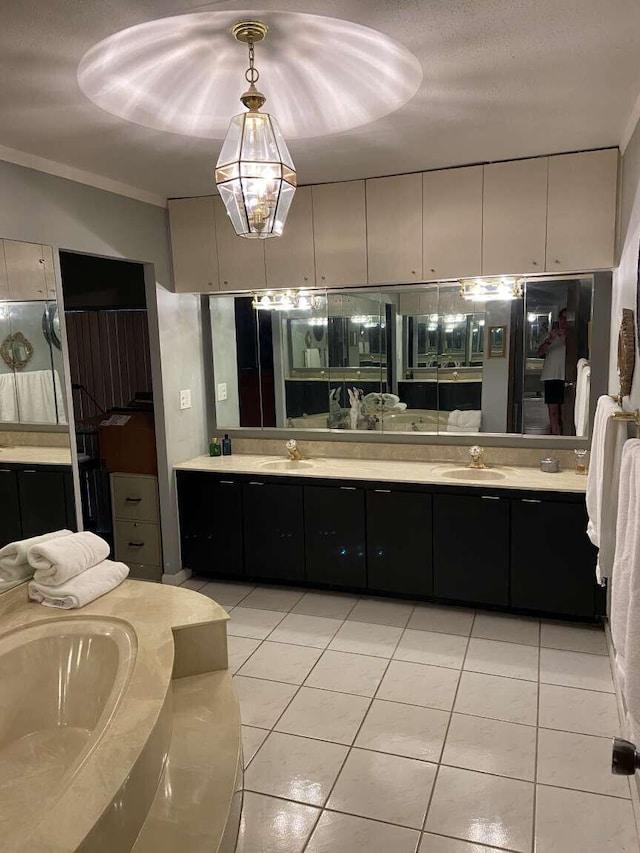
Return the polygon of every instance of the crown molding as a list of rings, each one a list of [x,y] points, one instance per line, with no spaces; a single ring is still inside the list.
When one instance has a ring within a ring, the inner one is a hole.
[[[0,145],[0,160],[73,181],[159,207],[167,208],[167,199],[160,195],[90,172],[65,164],[15,149]]]

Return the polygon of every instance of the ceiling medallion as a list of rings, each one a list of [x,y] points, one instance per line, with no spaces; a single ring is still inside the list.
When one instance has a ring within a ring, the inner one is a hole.
[[[255,87],[260,75],[254,64],[254,44],[265,39],[269,28],[259,21],[241,21],[232,28],[233,35],[238,41],[248,45],[249,65],[244,75],[250,87],[239,98],[248,111],[232,117],[216,166],[215,177],[217,187],[237,235],[245,238],[264,239],[281,235],[296,188],[296,173],[292,160],[276,119],[268,113],[259,112],[267,98]]]

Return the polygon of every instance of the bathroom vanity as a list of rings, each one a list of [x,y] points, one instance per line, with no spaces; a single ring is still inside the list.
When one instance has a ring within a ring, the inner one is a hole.
[[[298,462],[244,454],[225,459],[198,458],[176,466],[183,564],[198,575],[296,583],[320,587],[498,608],[555,617],[593,619],[604,613],[604,593],[595,583],[595,550],[586,536],[585,479],[572,472],[546,474],[532,468],[499,468],[474,471],[452,463],[418,463],[345,459],[317,459]]]

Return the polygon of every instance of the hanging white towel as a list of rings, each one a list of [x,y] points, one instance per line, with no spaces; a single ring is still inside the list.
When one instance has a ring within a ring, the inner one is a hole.
[[[304,359],[306,368],[317,368],[321,367],[320,350],[317,348],[309,348],[304,350]]]
[[[13,371],[0,373],[0,422],[16,423],[19,421],[17,400],[15,378]]]
[[[28,564],[28,552],[31,547],[50,540],[70,536],[71,530],[64,529],[10,543],[0,549],[0,582],[8,582],[12,584],[19,580],[23,580],[33,575],[34,569]]]
[[[56,585],[43,584],[33,580],[29,583],[28,590],[31,599],[49,607],[64,609],[73,609],[82,607],[114,589],[124,581],[129,573],[129,568],[123,563],[106,560],[88,569],[65,583]]]
[[[111,550],[108,543],[93,533],[86,531],[34,545],[29,549],[28,558],[30,565],[35,569],[34,581],[52,586],[64,583],[89,568],[107,559]]]
[[[15,372],[16,393],[18,404],[18,420],[22,423],[66,423],[66,420],[61,381],[57,371],[47,370],[41,370],[31,371]]]
[[[615,652],[616,667],[618,678],[632,726],[634,739],[640,736],[640,612],[640,440],[634,439],[626,442],[622,457],[617,520],[617,539],[612,579],[611,608],[610,623]]]
[[[581,437],[587,437],[588,425],[591,369],[589,363],[586,359],[583,358],[578,360],[577,367],[576,392],[574,410],[574,421],[576,436]]]
[[[625,421],[616,421],[611,416],[621,408],[608,395],[599,398],[595,415],[586,493],[586,505],[589,518],[587,532],[590,540],[599,550],[596,571],[598,582],[603,585],[612,572],[615,553],[616,533],[616,522],[621,459],[627,436],[627,429]]]

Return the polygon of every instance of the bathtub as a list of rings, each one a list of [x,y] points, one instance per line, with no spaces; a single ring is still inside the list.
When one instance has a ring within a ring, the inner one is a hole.
[[[122,697],[136,658],[136,639],[129,626],[116,620],[75,617],[41,622],[0,635],[0,804],[0,834],[2,851],[16,851],[39,823],[56,819],[55,808],[99,742]]]

